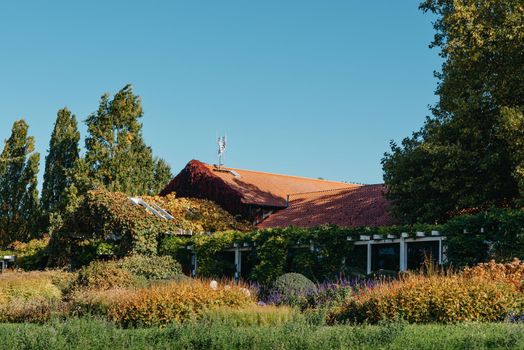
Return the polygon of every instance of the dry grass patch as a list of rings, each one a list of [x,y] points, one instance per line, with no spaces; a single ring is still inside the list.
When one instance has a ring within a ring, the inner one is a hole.
[[[72,280],[72,274],[59,271],[31,272],[16,272],[6,272],[0,275],[0,322],[43,322],[48,320],[52,314],[62,312],[62,293],[61,288]]]

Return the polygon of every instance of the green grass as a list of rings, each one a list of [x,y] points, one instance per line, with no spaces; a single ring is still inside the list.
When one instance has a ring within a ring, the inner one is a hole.
[[[300,321],[278,326],[258,326],[240,327],[224,324],[208,324],[196,323],[170,326],[165,329],[152,328],[146,329],[122,329],[103,321],[81,318],[64,321],[54,320],[44,325],[28,324],[0,324],[0,349],[193,349],[376,349],[524,349],[524,325],[506,324],[500,323],[444,325],[412,325],[397,323],[374,326],[310,326]]]

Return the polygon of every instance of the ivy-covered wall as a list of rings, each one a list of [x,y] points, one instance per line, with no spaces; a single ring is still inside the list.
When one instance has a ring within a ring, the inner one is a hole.
[[[230,214],[211,201],[200,199],[177,198],[174,194],[163,197],[140,197],[150,204],[155,204],[170,212],[174,219],[168,220],[158,217],[147,211],[142,207],[132,204],[128,196],[119,192],[111,192],[101,189],[88,192],[84,199],[78,206],[66,219],[61,227],[52,236],[49,244],[50,258],[50,264],[56,266],[71,265],[75,267],[81,266],[98,257],[120,257],[134,253],[150,255],[158,255],[158,243],[166,237],[178,235],[186,231],[199,232],[210,232],[230,230],[246,231],[252,229],[251,225],[237,220]]]
[[[442,225],[420,225],[384,227],[342,228],[331,226],[312,228],[298,228],[294,227],[260,230],[244,233],[236,231],[221,232],[210,235],[197,235],[189,238],[167,237],[160,243],[160,253],[172,255],[186,265],[190,262],[191,251],[186,248],[190,245],[197,256],[198,262],[197,275],[211,277],[229,276],[234,269],[234,255],[223,253],[237,245],[241,247],[251,247],[251,251],[247,253],[250,264],[248,274],[242,277],[266,285],[285,272],[299,272],[316,281],[322,281],[342,276],[349,277],[366,272],[358,268],[353,243],[360,235],[389,234],[400,235],[403,231],[414,237],[418,231],[429,233],[434,230],[438,231],[446,237],[448,264],[458,267],[492,259],[499,261],[509,261],[515,257],[524,258],[524,210],[515,210],[493,209],[476,215],[466,215],[454,218]]]

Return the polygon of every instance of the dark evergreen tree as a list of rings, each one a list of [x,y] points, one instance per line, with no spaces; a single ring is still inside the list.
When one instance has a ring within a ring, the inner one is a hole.
[[[56,120],[50,141],[49,152],[46,158],[44,178],[42,192],[41,205],[44,215],[48,217],[52,214],[61,215],[67,206],[67,199],[66,192],[68,188],[72,183],[71,171],[79,157],[79,148],[78,143],[80,138],[80,134],[77,128],[77,123],[76,118],[66,107],[58,111]]]
[[[18,120],[13,124],[11,136],[5,142],[4,148],[0,156],[0,243],[4,246],[16,240],[26,241],[38,235],[37,228],[40,221],[40,215],[38,205],[37,177],[39,160],[39,154],[34,151],[34,139],[28,135],[28,124],[23,120]]]

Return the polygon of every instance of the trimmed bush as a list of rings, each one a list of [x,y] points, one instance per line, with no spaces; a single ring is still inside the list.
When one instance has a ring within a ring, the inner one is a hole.
[[[117,262],[110,261],[110,262],[94,261],[87,266],[79,270],[77,278],[75,282],[75,287],[106,290],[108,289],[120,287],[128,287],[134,284],[134,276],[131,272],[121,268]]]
[[[182,270],[180,264],[170,256],[155,256],[133,255],[124,258],[118,262],[118,266],[130,272],[137,277],[142,277],[151,280],[162,280],[171,279],[182,274]]]
[[[300,303],[301,299],[305,299],[311,295],[317,293],[317,287],[313,282],[303,275],[298,273],[286,273],[275,280],[272,287],[271,294],[276,298],[275,300],[277,304],[288,304],[292,305]],[[281,300],[277,300],[280,296]]]

